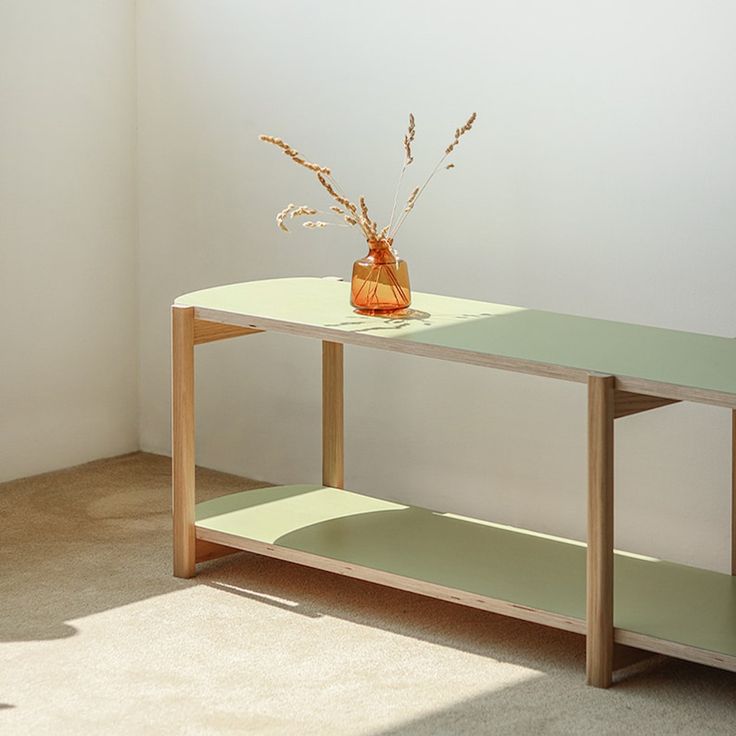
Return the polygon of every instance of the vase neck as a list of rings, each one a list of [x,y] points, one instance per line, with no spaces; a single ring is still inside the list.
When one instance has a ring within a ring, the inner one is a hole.
[[[367,242],[369,250],[369,254],[375,256],[380,256],[382,259],[393,258],[392,238],[385,238],[381,239],[369,239]]]

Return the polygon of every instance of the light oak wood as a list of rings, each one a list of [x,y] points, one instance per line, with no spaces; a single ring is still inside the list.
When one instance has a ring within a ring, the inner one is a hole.
[[[198,563],[211,560],[241,552],[240,549],[197,538],[196,541],[196,562]]]
[[[615,406],[614,415],[616,419],[650,410],[675,403],[680,403],[680,400],[676,399],[657,397],[631,392],[616,389],[614,394]]]
[[[613,581],[614,567],[613,534],[614,527],[613,506],[614,400],[615,378],[611,376],[590,375],[588,386],[588,447],[589,481],[588,501],[587,598],[586,614],[587,624],[586,655],[587,683],[597,687],[609,687],[612,681],[613,661]]]
[[[323,467],[322,478],[323,485],[338,488],[344,488],[344,407],[343,348],[342,344],[323,341],[322,346],[323,373],[322,392]]]
[[[218,322],[195,318],[194,323],[194,344],[197,345],[206,343],[235,337],[263,332],[263,330],[225,324]]]
[[[616,628],[615,633],[615,642],[660,654],[736,672],[736,657],[730,655],[703,649],[693,646],[670,641],[649,635]]]
[[[188,578],[195,576],[195,458],[194,435],[194,309],[174,305],[172,309],[172,503],[173,525],[173,567],[175,577]]]
[[[731,472],[731,574],[736,576],[736,410],[732,410],[731,450],[731,463],[732,467]]]

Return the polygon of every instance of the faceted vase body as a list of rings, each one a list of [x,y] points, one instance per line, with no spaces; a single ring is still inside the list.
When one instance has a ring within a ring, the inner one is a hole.
[[[351,285],[351,303],[359,313],[374,315],[388,314],[407,308],[411,302],[408,269],[406,262],[397,256],[392,247],[392,239],[368,240],[369,252],[364,258],[354,261]]]

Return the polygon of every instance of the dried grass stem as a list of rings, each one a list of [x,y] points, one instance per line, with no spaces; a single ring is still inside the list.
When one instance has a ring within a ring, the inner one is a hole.
[[[308,161],[299,156],[299,152],[294,149],[281,139],[273,136],[263,134],[258,137],[262,141],[273,145],[279,148],[296,163],[312,171],[330,176],[331,172],[330,169]]]
[[[424,191],[435,174],[444,163],[448,155],[450,155],[459,142],[463,135],[471,130],[477,117],[477,113],[473,112],[464,125],[460,128],[456,129],[452,143],[446,148],[444,154],[437,163],[426,180],[419,188],[412,202],[411,208],[405,209],[397,223],[396,227],[392,234],[394,238],[419,197]]]
[[[415,120],[414,116],[411,112],[409,115],[409,123],[407,133],[404,138],[405,157],[400,172],[395,192],[388,228],[390,230],[394,220],[399,195],[403,178],[407,168],[414,160],[412,155],[411,144],[414,140],[415,136]]]

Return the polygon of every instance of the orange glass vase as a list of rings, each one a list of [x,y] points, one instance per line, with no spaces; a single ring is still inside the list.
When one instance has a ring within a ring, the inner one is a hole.
[[[408,269],[406,262],[397,255],[392,246],[393,239],[388,238],[380,240],[368,240],[369,253],[365,257],[356,261],[353,265],[351,285],[351,303],[359,313],[373,315],[389,314],[409,307],[411,300]]]

